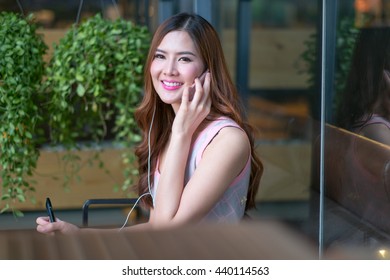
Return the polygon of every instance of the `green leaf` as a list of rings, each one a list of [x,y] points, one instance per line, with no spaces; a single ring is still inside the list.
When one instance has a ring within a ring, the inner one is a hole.
[[[24,217],[24,213],[21,211],[17,209],[14,209],[13,212],[14,215],[19,218]]]
[[[82,74],[78,73],[76,73],[76,80],[80,82],[83,82],[84,80],[84,76]]]
[[[28,131],[26,131],[25,134],[26,138],[31,139],[33,138],[33,135]]]
[[[98,67],[98,70],[101,71],[106,71],[107,68],[106,67],[104,64],[100,64]]]
[[[10,208],[9,204],[7,204],[1,209],[0,213],[3,213],[9,210]]]
[[[83,97],[85,93],[85,89],[83,85],[82,84],[78,84],[77,88],[77,92],[78,96]]]
[[[119,61],[123,61],[125,57],[125,55],[121,53],[116,53],[114,54],[116,59]]]

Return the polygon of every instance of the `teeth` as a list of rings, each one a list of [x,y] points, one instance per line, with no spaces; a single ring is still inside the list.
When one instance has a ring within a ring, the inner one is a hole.
[[[171,87],[178,86],[182,85],[182,83],[175,82],[171,82],[163,81],[164,84]]]

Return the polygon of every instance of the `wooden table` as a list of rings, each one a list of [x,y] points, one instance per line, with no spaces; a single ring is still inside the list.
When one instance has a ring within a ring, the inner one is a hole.
[[[235,259],[240,260],[246,259],[285,260],[296,259],[300,260],[311,259],[318,259],[317,249],[299,234],[278,223],[270,221],[257,222],[251,221],[241,223],[237,225],[198,225],[166,230],[109,233],[101,231],[92,233],[84,233],[73,235],[62,235],[48,236],[38,233],[34,230],[18,230],[0,231],[0,259],[17,260],[21,259],[30,260],[44,260],[48,259],[63,260],[77,260],[81,259],[94,260],[104,259],[123,260],[131,259],[188,260],[194,259],[223,260]]]

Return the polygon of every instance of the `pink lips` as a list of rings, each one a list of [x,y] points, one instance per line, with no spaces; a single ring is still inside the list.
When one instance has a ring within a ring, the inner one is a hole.
[[[180,83],[172,81],[161,81],[162,87],[167,90],[175,90],[179,89],[182,85],[182,83]]]

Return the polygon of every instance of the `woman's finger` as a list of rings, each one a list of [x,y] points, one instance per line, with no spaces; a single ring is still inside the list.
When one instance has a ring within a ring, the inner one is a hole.
[[[41,216],[43,217],[39,217],[36,219],[36,223],[39,224],[46,224],[50,223],[49,217],[47,216]]]
[[[203,87],[203,99],[204,101],[208,101],[208,99],[210,100],[209,96],[210,90],[211,76],[210,72],[207,72],[204,80]]]
[[[199,78],[196,78],[194,82],[195,84],[195,91],[193,96],[192,101],[194,104],[198,104],[201,99],[203,95],[203,86]]]
[[[181,102],[181,106],[179,107],[183,107],[182,106],[186,108],[187,107],[190,100],[190,88],[188,87],[186,87],[183,92]]]

